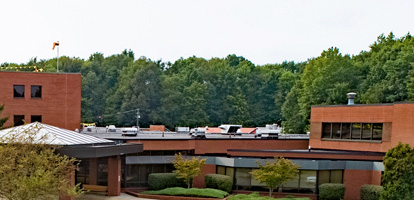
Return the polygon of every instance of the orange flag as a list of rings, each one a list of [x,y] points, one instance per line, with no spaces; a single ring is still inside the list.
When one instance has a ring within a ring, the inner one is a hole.
[[[59,46],[59,42],[55,42],[54,41],[52,50],[56,49],[55,48],[55,46]]]

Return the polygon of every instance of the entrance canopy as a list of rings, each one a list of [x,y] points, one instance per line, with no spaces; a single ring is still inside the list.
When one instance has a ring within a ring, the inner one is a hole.
[[[0,132],[0,142],[6,143],[16,138],[23,139],[23,141],[31,140],[31,143],[47,144],[59,146],[56,152],[73,157],[80,158],[92,158],[114,156],[135,153],[143,152],[143,144],[117,144],[113,141],[84,134],[37,122],[33,123],[27,124],[20,126],[2,130]]]

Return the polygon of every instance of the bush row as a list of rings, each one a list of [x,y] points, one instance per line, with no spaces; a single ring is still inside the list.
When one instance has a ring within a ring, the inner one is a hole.
[[[379,200],[382,192],[383,191],[383,187],[382,186],[372,185],[363,185],[360,190],[360,194],[361,200]]]
[[[153,173],[148,175],[148,181],[149,189],[152,190],[159,190],[172,187],[184,187],[186,186],[185,182],[181,179],[179,179],[175,173]]]
[[[319,199],[322,200],[339,200],[344,199],[345,191],[345,185],[343,184],[325,183],[326,184],[321,184],[319,187]]]
[[[207,174],[205,177],[205,184],[207,188],[212,188],[222,190],[230,193],[232,190],[233,185],[233,181],[232,177],[226,175],[216,174]]]
[[[146,194],[162,195],[177,196],[181,196],[198,197],[219,198],[223,198],[229,195],[227,192],[215,189],[207,188],[199,189],[201,188],[188,188],[190,189],[179,187],[174,187],[170,188],[167,188],[162,190],[152,191],[146,191],[141,193]]]
[[[168,188],[179,187],[185,187],[185,184],[183,180],[178,178],[175,173],[154,173],[149,175],[148,179],[149,189],[152,190],[160,190]],[[346,188],[343,184],[326,183],[319,186],[319,198],[322,200],[337,200],[344,199],[345,192]],[[216,174],[207,174],[205,177],[205,184],[207,188],[211,188],[221,190],[229,193],[232,191],[233,181],[232,177],[224,175]],[[360,190],[360,194],[361,200],[379,200],[384,187],[373,185],[363,185]]]

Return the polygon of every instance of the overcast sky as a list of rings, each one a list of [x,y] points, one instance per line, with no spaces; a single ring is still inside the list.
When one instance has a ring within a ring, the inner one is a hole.
[[[56,57],[56,51],[52,51],[53,42],[60,41],[60,55],[87,59],[93,52],[100,52],[107,56],[120,53],[125,49],[134,50],[136,58],[143,56],[155,60],[174,61],[182,57],[186,58],[193,55],[209,59],[213,57],[224,57],[231,53],[244,57],[256,64],[279,63],[285,60],[298,62],[319,56],[322,51],[332,46],[338,47],[343,54],[357,54],[362,50],[367,50],[380,34],[388,35],[391,30],[398,38],[414,31],[414,1],[385,1],[373,0],[337,1],[331,0],[321,1],[301,0],[269,1],[213,0],[199,1],[195,0],[181,1],[172,0],[160,1],[121,0],[115,1],[93,0],[11,0],[0,2],[0,62],[26,63],[33,57],[40,59],[48,59]]]

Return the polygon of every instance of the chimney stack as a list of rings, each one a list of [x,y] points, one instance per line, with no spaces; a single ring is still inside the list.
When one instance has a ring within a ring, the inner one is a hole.
[[[354,105],[354,99],[356,95],[357,94],[353,92],[349,92],[348,94],[347,92],[348,101],[348,105]]]

